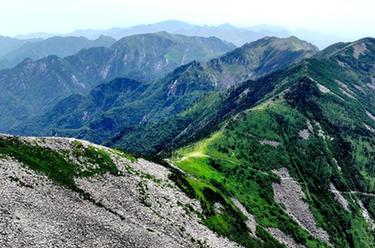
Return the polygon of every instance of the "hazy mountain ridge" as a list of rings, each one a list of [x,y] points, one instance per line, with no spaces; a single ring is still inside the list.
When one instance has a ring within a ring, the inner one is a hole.
[[[19,39],[10,37],[2,36],[0,34],[0,57],[10,52],[15,50],[20,47],[24,44],[28,42],[38,41],[42,40],[40,38],[26,39]]]
[[[232,49],[233,45],[223,42],[216,38],[208,38],[177,36],[165,33],[132,36],[119,40],[109,48],[103,47],[84,49],[75,55],[63,58],[52,56],[35,61],[29,60],[24,61],[12,69],[0,71],[0,87],[2,91],[2,101],[1,112],[9,118],[1,120],[0,129],[5,130],[25,118],[42,112],[46,110],[59,100],[72,94],[87,94],[94,87],[103,82],[118,77],[128,77],[142,81],[149,82],[166,74],[190,59],[208,59],[222,54]],[[183,53],[188,49],[193,49],[188,56]]]
[[[101,36],[95,40],[89,40],[83,37],[54,37],[39,41],[30,42],[26,42],[16,49],[9,49],[9,51],[0,57],[0,69],[6,69],[11,68],[15,66],[27,58],[34,60],[37,60],[46,57],[50,55],[55,55],[59,57],[64,57],[69,56],[75,54],[81,50],[81,49],[93,47],[110,47],[116,40],[110,37]]]
[[[292,30],[283,27],[272,25],[260,25],[245,27],[238,27],[227,23],[215,26],[205,25],[198,25],[176,20],[169,20],[156,23],[143,25],[138,25],[127,28],[115,28],[99,30],[93,29],[81,30],[77,30],[65,35],[68,36],[83,36],[91,39],[95,39],[102,35],[111,36],[119,39],[129,35],[160,32],[165,31],[171,33],[193,36],[200,36],[207,37],[214,36],[232,43],[238,46],[269,36],[275,36],[281,38],[289,37],[293,35],[310,42],[322,49],[330,45],[338,42],[345,38],[335,35],[302,29]],[[23,38],[43,38],[55,36],[57,34],[32,34],[21,37]],[[353,40],[356,38],[348,37],[345,40]]]
[[[187,109],[197,100],[203,97],[205,93],[225,89],[235,85],[243,80],[256,77],[272,71],[284,68],[316,53],[316,48],[310,44],[292,37],[287,39],[267,38],[246,45],[224,55],[218,59],[214,59],[206,63],[193,62],[178,68],[173,72],[144,88],[144,92],[139,94],[139,90],[135,88],[138,98],[130,99],[119,104],[115,102],[109,109],[95,108],[96,104],[90,96],[81,102],[76,110],[72,113],[63,108],[70,109],[69,102],[76,104],[75,97],[66,99],[61,102],[53,109],[42,116],[34,118],[11,130],[11,132],[19,134],[73,136],[82,138],[101,143],[112,137],[120,138],[125,134],[131,136],[139,124],[146,125],[179,113]],[[110,101],[107,95],[103,94],[103,101]],[[275,61],[280,61],[276,66],[271,66]],[[108,84],[116,84],[117,80]]]
[[[93,38],[103,34],[117,38],[121,38],[127,36],[136,34],[160,32],[164,31],[166,32],[191,36],[196,36],[209,37],[213,36],[234,44],[238,46],[242,46],[246,43],[251,42],[264,37],[265,36],[275,36],[277,35],[288,36],[287,30],[277,30],[277,32],[273,32],[271,27],[264,27],[263,29],[255,28],[258,31],[251,30],[251,28],[237,28],[229,24],[225,24],[216,26],[201,25],[197,25],[175,20],[170,20],[152,24],[142,25],[138,25],[128,28],[114,28],[107,30],[78,30],[71,33],[68,35],[81,36],[85,36]]]

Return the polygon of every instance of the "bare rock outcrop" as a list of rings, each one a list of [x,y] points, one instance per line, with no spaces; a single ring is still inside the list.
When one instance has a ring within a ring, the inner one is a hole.
[[[289,248],[307,248],[302,244],[297,243],[294,239],[286,234],[280,230],[276,228],[268,228],[267,231],[277,240],[284,245]]]
[[[273,183],[273,189],[274,193],[275,201],[283,206],[284,206],[286,213],[293,219],[303,228],[309,232],[314,236],[328,243],[329,243],[329,236],[327,232],[321,228],[317,226],[314,217],[310,211],[309,206],[305,201],[306,197],[300,186],[290,175],[287,168],[282,168],[273,172],[279,176],[281,180],[280,184],[278,183]]]
[[[349,211],[349,204],[348,202],[341,193],[341,192],[337,190],[335,186],[331,183],[330,186],[331,191],[334,195],[335,199],[345,210]]]
[[[249,229],[250,235],[253,235],[251,236],[256,237],[256,228],[257,224],[254,216],[248,212],[246,208],[241,203],[238,199],[234,198],[232,198],[232,201],[237,208],[247,217],[247,221],[245,223],[248,229]]]

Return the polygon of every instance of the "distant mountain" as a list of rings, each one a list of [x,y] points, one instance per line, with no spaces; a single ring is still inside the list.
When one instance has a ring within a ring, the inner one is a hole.
[[[94,39],[102,35],[108,35],[119,39],[125,36],[136,34],[166,31],[172,33],[187,35],[193,35],[207,37],[214,36],[232,43],[237,46],[241,46],[247,43],[269,36],[273,36],[281,38],[285,38],[291,36],[295,36],[307,41],[317,46],[321,49],[325,48],[330,45],[339,42],[345,38],[336,35],[303,29],[297,29],[295,30],[273,25],[260,25],[245,27],[236,27],[228,23],[215,26],[199,25],[195,25],[179,21],[170,20],[153,24],[143,25],[139,25],[128,28],[115,28],[107,30],[77,30],[67,35],[79,36],[83,36]],[[350,40],[352,37],[346,37],[345,40]]]
[[[95,40],[89,40],[83,37],[54,37],[39,41],[31,42],[26,42],[16,49],[9,49],[9,52],[0,56],[0,69],[11,68],[18,64],[27,58],[34,60],[40,59],[47,56],[51,55],[55,55],[60,57],[64,57],[72,55],[85,48],[96,47],[108,47],[112,45],[116,40],[110,37],[102,36]]]
[[[56,33],[38,32],[37,33],[21,34],[14,37],[21,40],[36,39],[46,39],[58,36],[61,36],[61,34]],[[99,36],[94,38],[95,39],[99,38]]]
[[[314,55],[318,51],[315,47],[308,43],[293,37],[285,39],[265,38],[236,49],[218,58],[205,63],[193,62],[178,68],[171,73],[149,85],[142,85],[126,79],[119,79],[99,86],[86,97],[78,95],[71,96],[57,103],[51,110],[40,116],[35,117],[10,130],[13,133],[25,135],[51,135],[79,137],[100,143],[108,141],[112,142],[119,141],[124,137],[131,138],[133,133],[138,133],[140,127],[148,128],[151,124],[168,117],[173,116],[189,108],[208,92],[221,91],[239,84],[245,80],[257,78],[271,72],[282,69],[307,57]],[[129,144],[128,149],[133,147]],[[104,108],[102,102],[106,103]]]
[[[296,82],[298,77],[304,73],[306,63],[303,63],[297,67],[292,67],[287,70],[283,70],[260,79],[243,84],[222,93],[212,93],[208,96],[204,96],[200,103],[180,113],[176,112],[168,118],[151,119],[136,126],[127,125],[109,140],[108,145],[126,147],[130,150],[139,153],[157,153],[169,147],[175,147],[202,136],[211,130],[213,125],[217,125],[230,116],[252,106],[271,93],[279,82]],[[331,81],[336,82],[341,98],[346,99],[355,91],[361,98],[361,104],[365,104],[370,116],[375,116],[372,112],[375,104],[373,96],[375,87],[375,74],[372,57],[375,53],[372,49],[373,39],[366,39],[351,43],[339,43],[320,52],[308,60],[315,66],[310,66],[308,72],[314,74],[314,78],[321,76],[332,77]],[[170,86],[166,86],[169,92],[182,92],[186,89],[191,89],[186,85],[200,85],[197,83],[208,81],[212,86],[212,79],[211,75],[204,74],[203,65],[195,64],[178,71],[175,75]],[[42,130],[41,134],[75,135],[88,139],[92,136],[93,140],[98,137],[90,134],[95,128],[81,133],[70,130],[59,130],[59,125],[55,125],[47,132]],[[23,130],[30,130],[34,127],[43,126],[44,121],[38,122],[32,122],[27,126],[19,127],[18,131]],[[335,80],[337,77],[340,82],[344,81],[345,76],[353,82],[352,86],[339,85]],[[195,75],[184,81],[182,75]],[[216,112],[217,104],[225,104]],[[289,86],[288,84],[279,91],[285,90]],[[367,127],[372,128],[368,123],[369,119],[365,123]],[[61,123],[69,123],[67,118]],[[193,80],[202,77],[206,80]],[[245,98],[248,93],[252,97]],[[101,128],[97,133],[103,133]],[[326,86],[320,88],[325,91]],[[103,135],[99,141],[103,142]],[[330,82],[329,78],[324,81]],[[363,43],[369,45],[359,45]],[[108,134],[112,133],[107,130]]]
[[[9,132],[18,134],[60,136],[80,137],[100,143],[104,142],[114,136],[119,135],[126,130],[131,130],[143,122],[155,121],[161,118],[165,118],[180,112],[189,107],[205,93],[215,90],[209,79],[203,77],[193,72],[201,65],[196,62],[192,62],[177,69],[163,78],[151,84],[146,84],[124,78],[120,79],[116,79],[108,83],[102,84],[93,89],[88,96],[76,95],[72,95],[60,101],[44,114],[34,117],[11,129]],[[181,81],[176,85],[177,78]]]
[[[3,56],[8,53],[17,49],[23,45],[24,44],[28,42],[38,41],[42,39],[36,39],[24,40],[8,37],[0,36],[0,57]],[[1,67],[1,63],[0,65]]]
[[[117,77],[126,77],[145,82],[150,82],[164,75],[179,66],[192,60],[206,60],[220,55],[232,49],[234,46],[215,38],[190,37],[170,34],[165,33],[150,34],[130,36],[120,40],[108,48],[103,47],[97,48],[84,49],[75,55],[64,58],[60,58],[56,56],[51,56],[36,61],[26,60],[12,69],[0,71],[0,110],[1,116],[8,116],[0,120],[0,130],[6,130],[21,120],[47,110],[62,98],[76,93],[85,94],[99,84]]]
[[[343,36],[306,29],[291,29],[275,25],[259,25],[238,27],[227,23],[215,26],[201,25],[196,25],[176,20],[170,20],[152,24],[138,25],[127,28],[95,29],[77,30],[64,35],[69,36],[83,36],[89,39],[96,39],[102,35],[109,36],[120,39],[126,36],[138,34],[152,33],[165,31],[169,33],[207,37],[214,36],[231,43],[240,46],[267,36],[273,36],[281,38],[285,38],[291,36],[295,36],[307,41],[315,45],[321,49],[323,49],[332,44],[345,40],[350,41],[358,38],[357,37]],[[17,38],[49,38],[57,35],[55,34],[48,34],[42,33],[40,34],[34,34],[23,36],[17,36]]]
[[[82,36],[94,38],[104,34],[120,39],[132,35],[150,33],[164,32],[175,33],[180,30],[191,29],[196,26],[185,22],[179,21],[169,20],[171,21],[166,21],[153,24],[142,25],[138,25],[127,28],[114,28],[107,30],[97,30],[93,29],[83,30],[77,30],[70,33],[68,35],[77,36]]]
[[[285,28],[280,26],[270,25],[262,24],[264,25],[258,25],[247,27],[247,29],[264,34],[268,36],[276,36],[282,38],[280,37],[285,37],[290,36],[290,32]]]
[[[107,35],[119,39],[130,35],[146,33],[151,33],[165,31],[171,33],[193,36],[209,37],[213,36],[234,44],[237,46],[241,46],[245,44],[267,36],[273,36],[286,37],[290,35],[286,29],[281,29],[280,27],[268,26],[264,25],[261,29],[260,26],[247,28],[237,28],[229,24],[225,24],[216,26],[209,26],[205,25],[203,26],[190,24],[185,22],[172,20],[152,24],[144,25],[139,25],[128,28],[115,28],[108,30],[81,30],[75,31],[69,34],[75,36],[84,36],[92,39],[102,35]]]

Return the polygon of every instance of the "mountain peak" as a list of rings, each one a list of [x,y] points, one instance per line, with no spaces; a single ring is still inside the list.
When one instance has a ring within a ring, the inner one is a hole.
[[[310,43],[306,41],[300,39],[295,36],[291,36],[286,38],[281,38],[272,36],[268,36],[251,43],[248,43],[247,46],[270,46],[276,49],[286,50],[287,49],[292,51],[307,50],[313,52],[311,53],[315,53],[319,50],[317,47]]]
[[[294,37],[284,38],[270,37],[266,37],[244,45],[216,59],[211,60],[207,66],[211,68],[210,71],[214,71],[214,77],[219,88],[228,88],[234,85],[249,79],[255,79],[263,76],[271,72],[284,69],[290,65],[298,62],[305,58],[315,55],[318,50],[315,46],[307,42]]]
[[[218,25],[217,28],[226,29],[231,30],[229,29],[234,29],[235,28],[232,24],[228,23],[225,23]]]

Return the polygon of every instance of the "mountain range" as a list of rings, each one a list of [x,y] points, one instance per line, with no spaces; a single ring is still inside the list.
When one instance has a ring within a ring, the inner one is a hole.
[[[339,42],[320,51],[314,45],[292,36],[287,38],[265,37],[238,47],[217,38],[190,37],[163,32],[128,36],[107,47],[84,49],[74,55],[63,58],[52,56],[35,61],[27,60],[12,69],[0,71],[0,102],[2,130],[15,135],[64,136],[75,138],[0,136],[0,189],[3,193],[1,215],[5,228],[0,233],[0,238],[8,246],[44,246],[46,241],[52,241],[58,246],[192,247],[288,247],[295,248],[348,247],[374,247],[375,239],[375,38],[365,38],[352,42]],[[103,146],[78,139],[85,139]]]
[[[139,25],[128,28],[114,28],[107,30],[78,30],[68,34],[68,35],[83,36],[94,39],[101,35],[106,35],[118,38],[130,35],[164,31],[176,34],[199,36],[205,37],[214,36],[226,41],[233,43],[237,46],[241,46],[247,43],[269,36],[274,36],[284,38],[291,36],[295,36],[308,41],[316,45],[320,48],[324,48],[343,39],[342,38],[332,34],[321,33],[303,29],[293,30],[273,25],[259,25],[247,27],[237,27],[227,23],[215,26],[190,24],[182,21],[174,20],[170,20],[157,23],[144,25]],[[30,37],[39,37],[38,35]]]
[[[317,48],[310,44],[293,37],[283,39],[277,38],[265,38],[236,49],[205,63],[193,62],[179,67],[164,77],[150,84],[142,84],[128,79],[119,79],[98,86],[88,96],[72,95],[58,102],[51,110],[40,116],[34,117],[9,131],[17,134],[73,136],[101,143],[114,136],[118,139],[121,134],[131,135],[132,130],[141,123],[149,124],[169,116],[173,116],[186,110],[198,99],[210,92],[225,90],[245,80],[258,78],[268,73],[282,69],[313,55],[317,52]]]
[[[38,41],[32,40],[33,41],[21,40],[13,40],[14,44],[11,48],[10,46],[0,48],[0,69],[6,69],[11,68],[22,62],[23,60],[28,59],[37,60],[46,57],[50,55],[55,55],[60,57],[64,57],[76,54],[76,53],[85,48],[98,47],[110,47],[116,40],[110,37],[101,36],[95,40],[89,40],[83,37],[54,37],[43,40]],[[6,52],[1,52],[1,50],[8,51]]]
[[[70,36],[83,36],[89,39],[96,39],[102,35],[109,36],[119,39],[131,35],[150,33],[161,32],[163,31],[175,34],[179,34],[191,36],[195,36],[208,37],[213,36],[234,44],[240,46],[267,36],[274,36],[284,38],[291,36],[295,36],[308,41],[316,45],[321,49],[326,47],[343,39],[344,38],[331,34],[327,34],[304,29],[292,30],[283,27],[272,25],[258,25],[246,27],[238,27],[227,23],[215,26],[193,24],[177,20],[168,20],[152,24],[138,25],[127,28],[95,29],[78,30],[65,34],[56,34],[40,33],[18,36],[17,37],[22,39],[43,38],[52,37],[57,35]]]
[[[22,46],[24,44],[28,42],[32,42],[39,41],[41,40],[39,38],[29,39],[20,39],[9,37],[4,36],[0,36],[0,57],[5,55],[7,53],[15,50]]]
[[[52,55],[35,61],[30,59],[25,60],[14,68],[0,71],[0,88],[2,92],[0,106],[0,114],[9,118],[0,119],[0,130],[5,130],[32,115],[44,112],[51,106],[63,98],[73,94],[87,94],[92,89],[99,84],[117,77],[129,77],[142,82],[150,82],[166,74],[181,65],[193,60],[199,60],[204,61],[222,54],[234,48],[232,44],[227,43],[213,37],[207,38],[172,35],[165,32],[161,33],[130,36],[118,41],[108,48],[104,47],[98,47],[80,50],[77,54],[63,58]]]

